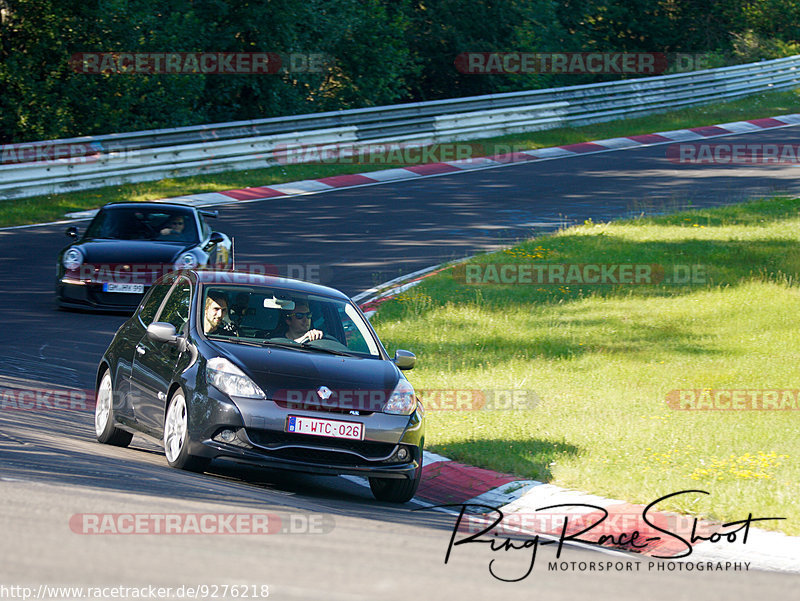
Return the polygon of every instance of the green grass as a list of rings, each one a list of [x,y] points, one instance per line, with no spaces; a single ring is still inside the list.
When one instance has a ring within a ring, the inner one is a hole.
[[[60,220],[68,212],[94,208],[113,201],[144,201],[197,193],[212,192],[255,186],[263,186],[335,175],[368,172],[388,167],[382,164],[309,164],[305,165],[284,165],[255,170],[237,171],[132,184],[68,193],[0,201],[0,226],[8,226]],[[496,151],[507,152],[511,149],[533,149],[624,136],[634,135],[786,114],[796,112],[800,90],[789,92],[778,92],[754,96],[728,103],[722,103],[630,119],[607,122],[576,128],[561,128],[471,141],[477,146],[475,154],[491,155]]]
[[[477,262],[697,264],[707,267],[706,284],[617,286],[467,285],[448,269],[383,305],[373,324],[389,348],[409,348],[419,356],[410,378],[417,389],[533,390],[541,401],[531,409],[512,411],[428,411],[427,448],[459,461],[637,503],[646,503],[674,491],[700,487],[712,495],[680,497],[660,507],[718,519],[743,520],[747,515],[788,517],[784,522],[764,522],[762,526],[800,535],[800,455],[797,442],[798,411],[688,411],[669,408],[666,395],[678,389],[797,389],[800,378],[800,289],[796,280],[800,267],[800,199],[774,199],[654,218],[573,227],[473,261]]]

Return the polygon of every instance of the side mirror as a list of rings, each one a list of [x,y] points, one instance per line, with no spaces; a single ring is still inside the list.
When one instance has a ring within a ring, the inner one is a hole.
[[[175,326],[171,324],[163,322],[153,322],[147,328],[147,335],[149,339],[161,343],[176,344],[178,343],[178,339]]]
[[[396,352],[393,360],[399,369],[404,370],[409,370],[413,368],[415,364],[416,359],[415,355],[411,352],[406,350],[402,350],[398,349]]]
[[[77,240],[78,236],[78,230],[76,226],[68,226],[65,231],[65,235],[69,238],[76,240]]]
[[[225,238],[222,233],[216,232],[212,232],[209,238],[209,241],[203,246],[204,250],[208,250],[214,246],[224,242]]]

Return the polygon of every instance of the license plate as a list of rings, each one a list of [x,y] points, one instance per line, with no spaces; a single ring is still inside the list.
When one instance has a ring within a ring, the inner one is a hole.
[[[144,292],[144,284],[122,283],[103,283],[103,292],[127,293],[140,294]]]
[[[322,419],[298,416],[289,416],[287,422],[286,431],[288,432],[357,440],[362,440],[364,433],[364,425],[361,423]]]

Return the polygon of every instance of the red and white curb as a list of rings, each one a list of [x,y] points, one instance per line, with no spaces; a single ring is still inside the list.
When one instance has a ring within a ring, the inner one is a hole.
[[[446,504],[483,505],[484,518],[471,517],[470,531],[474,532],[489,526],[499,515],[486,508],[494,508],[502,512],[503,518],[494,531],[501,535],[540,535],[551,539],[560,537],[567,519],[567,536],[574,533],[582,542],[597,545],[603,549],[629,552],[648,557],[676,561],[731,566],[735,563],[748,569],[800,573],[800,538],[752,527],[746,533],[741,524],[729,526],[684,515],[650,509],[644,519],[646,505],[636,505],[530,480],[521,480],[509,475],[457,463],[440,456],[426,459],[418,497],[435,505]],[[472,507],[478,514],[482,513],[479,507]],[[589,527],[585,534],[576,534]]]
[[[601,497],[532,480],[521,480],[515,476],[459,463],[437,454],[424,451],[422,479],[415,500],[426,505],[472,505],[467,519],[469,532],[477,532],[490,526],[498,515],[489,507],[503,512],[503,521],[490,532],[507,536],[538,536],[552,540],[561,537],[565,518],[569,525],[566,535],[590,529],[579,536],[582,547],[588,542],[607,552],[627,552],[668,561],[712,563],[720,569],[731,569],[735,565],[749,569],[800,573],[800,538],[752,527],[744,531],[740,524],[728,526],[679,514],[652,509],[645,512],[646,506]],[[427,268],[392,280],[369,290],[353,298],[370,318],[382,303],[459,261],[454,262]],[[352,481],[365,484],[364,480],[353,477]],[[448,513],[459,514],[455,508],[449,508]]]
[[[734,122],[716,125],[593,141],[548,148],[520,151],[486,157],[480,157],[448,162],[429,163],[388,169],[358,174],[342,175],[280,184],[182,196],[164,200],[201,207],[234,203],[242,203],[323,193],[335,190],[382,184],[404,180],[434,177],[460,172],[505,167],[526,162],[552,160],[626,149],[700,140],[800,125],[800,113],[780,116]],[[95,214],[96,210],[71,213],[66,216],[71,219],[88,219]]]

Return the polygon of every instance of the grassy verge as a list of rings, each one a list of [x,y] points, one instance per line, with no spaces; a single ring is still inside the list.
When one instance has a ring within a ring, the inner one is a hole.
[[[141,201],[173,197],[181,195],[220,191],[253,186],[261,186],[336,175],[367,172],[402,165],[370,164],[309,164],[276,166],[270,168],[170,179],[61,194],[2,201],[0,205],[0,227],[58,220],[68,212],[99,207],[108,202],[117,201]],[[779,92],[750,97],[736,101],[624,120],[602,123],[576,128],[563,128],[477,140],[475,144],[488,156],[496,149],[506,153],[511,146],[521,149],[541,148],[608,138],[641,134],[792,113],[797,111],[799,91]]]
[[[420,359],[410,378],[418,389],[496,390],[519,389],[535,391],[540,401],[526,410],[429,411],[427,445],[431,450],[468,463],[643,504],[674,491],[700,488],[712,494],[683,496],[659,507],[720,519],[738,520],[752,515],[787,517],[784,522],[763,522],[763,527],[800,535],[800,458],[797,445],[797,411],[709,410],[676,410],[666,403],[670,391],[692,389],[797,389],[799,380],[800,298],[797,275],[800,271],[800,199],[773,199],[726,207],[637,220],[576,226],[473,261],[484,263],[627,263],[671,265],[704,265],[706,282],[689,285],[468,285],[450,270],[431,278],[383,306],[373,322],[387,346],[412,349]]]

